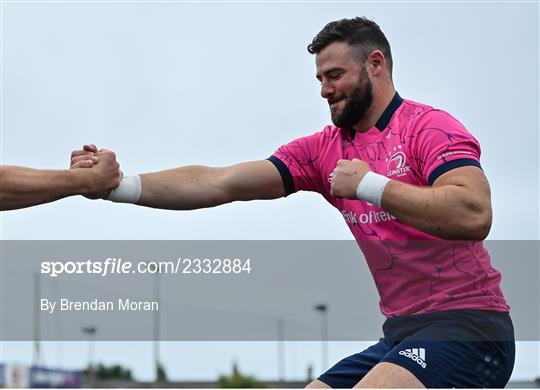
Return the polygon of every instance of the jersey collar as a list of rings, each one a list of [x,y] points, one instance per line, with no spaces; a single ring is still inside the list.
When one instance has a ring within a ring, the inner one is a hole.
[[[401,105],[404,100],[400,95],[396,92],[393,98],[381,116],[375,124],[375,128],[381,132],[385,130],[389,123],[394,113]],[[351,128],[349,134],[348,132],[349,136],[353,141],[357,131],[353,128]]]
[[[382,132],[388,125],[394,112],[399,108],[403,101],[403,97],[402,99],[397,92],[396,92],[393,98],[381,116],[376,123],[375,126],[378,130]]]

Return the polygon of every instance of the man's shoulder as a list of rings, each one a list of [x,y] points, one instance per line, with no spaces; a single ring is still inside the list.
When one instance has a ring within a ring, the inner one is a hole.
[[[282,151],[306,153],[310,154],[322,152],[334,147],[336,145],[341,145],[342,131],[340,128],[332,125],[326,125],[323,129],[314,133],[297,138],[282,146],[279,150]]]
[[[425,104],[409,100],[404,100],[403,107],[399,115],[412,123],[411,130],[416,129],[416,130],[431,126],[435,127],[440,126],[447,127],[449,124],[452,128],[456,125],[463,127],[460,121],[447,111]]]
[[[320,134],[327,136],[333,137],[341,135],[343,130],[331,124],[327,124],[320,132]]]
[[[435,117],[442,114],[447,114],[446,112],[438,108],[422,103],[406,99],[404,99],[401,111],[401,116],[409,117],[412,119],[423,119],[428,118]]]
[[[312,141],[315,141],[321,144],[327,144],[331,142],[337,138],[342,138],[343,130],[333,125],[327,125],[322,128],[324,129],[302,138]]]

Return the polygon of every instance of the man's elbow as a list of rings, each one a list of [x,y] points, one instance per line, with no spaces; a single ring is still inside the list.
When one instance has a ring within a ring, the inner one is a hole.
[[[483,210],[483,211],[474,213],[468,218],[464,218],[459,229],[462,233],[460,234],[464,237],[461,239],[476,241],[482,241],[486,239],[490,231],[492,223],[492,215],[491,210]]]

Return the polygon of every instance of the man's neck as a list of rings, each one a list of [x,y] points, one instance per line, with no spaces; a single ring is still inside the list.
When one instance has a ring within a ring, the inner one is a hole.
[[[382,90],[374,91],[374,96],[372,104],[370,108],[361,120],[355,124],[354,129],[359,132],[365,132],[374,127],[377,122],[391,102],[396,92],[395,88],[391,85]]]

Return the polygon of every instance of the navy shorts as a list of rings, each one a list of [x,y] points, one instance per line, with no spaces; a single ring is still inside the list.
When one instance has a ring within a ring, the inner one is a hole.
[[[388,362],[396,364],[410,371],[428,388],[501,388],[506,385],[512,372],[515,358],[515,346],[513,325],[508,313],[504,313],[474,310],[457,310],[443,312],[388,318],[383,325],[384,338],[366,350],[343,359],[317,379],[334,388],[353,388],[377,363]]]

